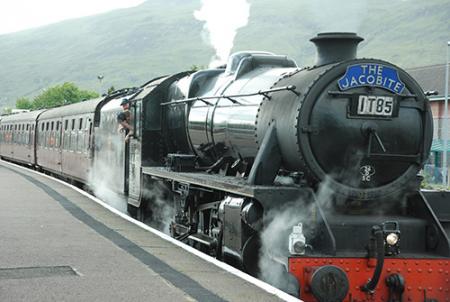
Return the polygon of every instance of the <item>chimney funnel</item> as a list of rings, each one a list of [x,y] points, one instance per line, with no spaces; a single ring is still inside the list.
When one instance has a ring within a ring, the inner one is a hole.
[[[318,66],[324,65],[341,61],[354,59],[356,58],[357,46],[360,42],[364,40],[355,33],[339,32],[332,32],[328,33],[320,33],[315,37],[309,40],[314,43],[317,49],[317,59],[315,65]]]

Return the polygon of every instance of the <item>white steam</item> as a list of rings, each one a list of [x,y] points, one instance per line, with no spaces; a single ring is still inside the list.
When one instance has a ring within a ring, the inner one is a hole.
[[[96,136],[96,150],[102,150],[95,155],[94,164],[88,175],[88,182],[95,195],[103,201],[124,213],[127,213],[127,202],[124,196],[118,192],[123,192],[124,182],[124,154],[125,150],[124,135],[117,134],[113,128],[110,132],[100,128],[96,131],[100,134]]]
[[[232,49],[235,37],[238,29],[247,25],[249,16],[250,4],[245,0],[228,0],[224,1],[214,0],[202,0],[202,5],[201,9],[194,12],[194,16],[197,20],[205,22],[204,29],[202,36],[206,42],[211,44],[214,47],[216,54],[210,63],[210,67],[216,67],[225,63],[226,63]]]
[[[96,128],[96,132],[94,164],[88,175],[88,180],[90,188],[98,198],[122,212],[127,214],[127,200],[123,193],[125,182],[124,178],[125,174],[125,132],[117,130],[123,128],[117,125],[115,113],[109,113],[102,117],[101,123],[102,127]],[[169,226],[174,216],[175,210],[170,198],[167,198],[167,191],[163,185],[155,182],[147,185],[142,190],[142,196],[145,201],[148,201],[146,208],[143,209],[146,218],[144,222],[166,233],[169,233]]]
[[[147,205],[146,213],[149,214],[143,222],[162,231],[167,234],[170,234],[170,225],[173,220],[176,211],[173,205],[165,195],[166,191],[162,185],[162,184],[155,182],[148,187],[144,188],[142,193],[144,198],[149,202]]]
[[[307,243],[314,235],[317,224],[316,219],[317,215],[313,200],[297,200],[287,203],[282,207],[271,210],[264,216],[264,225],[266,226],[261,234],[261,247],[259,264],[260,272],[260,278],[276,287],[283,289],[287,286],[286,281],[287,262],[289,254],[288,245],[288,241],[289,235],[292,231],[293,226],[301,222],[303,225]],[[317,203],[327,208],[331,201],[333,195],[333,191],[330,186],[330,181],[328,177],[320,186],[316,195]],[[277,266],[275,263],[282,264]]]

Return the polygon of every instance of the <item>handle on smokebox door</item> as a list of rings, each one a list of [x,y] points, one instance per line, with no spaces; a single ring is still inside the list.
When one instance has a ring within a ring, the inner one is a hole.
[[[372,143],[373,137],[374,137],[384,153],[387,151],[380,137],[377,132],[377,126],[376,124],[368,123],[364,123],[361,128],[362,131],[364,135],[368,135],[369,136],[367,150],[367,157],[369,158],[371,155]]]

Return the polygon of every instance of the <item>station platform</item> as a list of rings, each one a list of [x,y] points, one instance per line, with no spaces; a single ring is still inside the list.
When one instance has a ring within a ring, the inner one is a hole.
[[[0,161],[0,301],[300,301],[276,289],[208,256],[197,254],[181,244],[168,240],[156,231],[150,231],[141,224],[111,211],[80,190],[30,170]]]

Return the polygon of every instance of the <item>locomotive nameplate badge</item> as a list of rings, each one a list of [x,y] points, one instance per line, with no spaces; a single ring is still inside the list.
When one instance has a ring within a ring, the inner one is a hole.
[[[373,166],[369,165],[363,165],[365,166],[361,166],[360,171],[361,177],[362,175],[361,180],[363,182],[367,182],[371,181],[371,177],[375,174],[375,170]]]
[[[405,85],[399,78],[398,72],[395,68],[379,64],[359,64],[346,67],[346,72],[343,77],[338,80],[338,85],[340,90],[347,90],[352,88],[368,86],[369,87],[379,87],[394,93],[394,95],[366,94],[354,94],[351,100],[349,116],[354,117],[390,118],[398,116],[398,102],[395,94],[399,94],[404,90]]]
[[[405,85],[399,78],[398,72],[395,68],[379,64],[372,64],[367,63],[361,64],[351,65],[347,67],[346,72],[343,77],[338,80],[339,89],[343,91],[353,88],[366,86],[383,88],[396,94],[401,94],[405,87]]]

